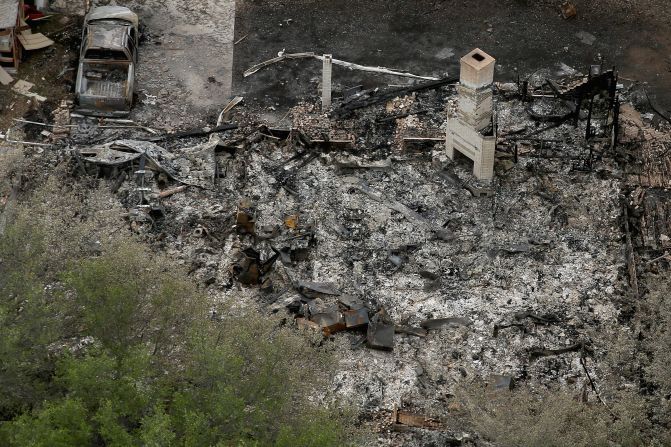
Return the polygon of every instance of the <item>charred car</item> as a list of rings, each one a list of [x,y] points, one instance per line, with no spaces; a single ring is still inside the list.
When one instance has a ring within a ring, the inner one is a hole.
[[[93,9],[85,18],[82,34],[82,41],[75,90],[79,113],[100,116],[125,116],[129,114],[133,102],[135,69],[137,62],[138,28],[138,16],[127,8],[116,6],[106,6]]]

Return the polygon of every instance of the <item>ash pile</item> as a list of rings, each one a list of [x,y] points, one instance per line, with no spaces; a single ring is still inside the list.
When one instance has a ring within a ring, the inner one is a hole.
[[[239,98],[231,102],[212,127],[165,135],[130,122],[104,128],[90,121],[79,123],[59,144],[69,149],[75,174],[102,177],[129,211],[125,217],[131,229],[184,263],[212,297],[214,319],[221,308],[249,307],[282,315],[297,329],[323,334],[325,344],[338,351],[340,365],[332,373],[332,385],[317,398],[352,404],[379,433],[379,444],[439,442],[468,445],[476,441],[449,423],[459,406],[454,392],[460,384],[484,380],[496,389],[509,389],[518,380],[538,387],[556,383],[577,390],[586,389],[607,371],[601,361],[617,325],[627,288],[621,226],[623,189],[622,150],[618,143],[618,113],[629,92],[618,84],[616,71],[594,65],[586,76],[564,67],[536,72],[530,78],[494,85],[495,169],[492,181],[479,181],[472,175],[472,162],[465,157],[448,158],[445,149],[446,117],[459,105],[455,79],[419,83],[411,87],[367,90],[356,88],[334,88],[333,109],[324,113],[318,101],[308,100],[291,109],[278,123],[261,120],[262,111],[247,110]]]

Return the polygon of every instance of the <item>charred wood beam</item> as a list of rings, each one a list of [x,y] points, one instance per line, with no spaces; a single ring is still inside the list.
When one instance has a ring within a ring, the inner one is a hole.
[[[529,318],[535,325],[547,325],[559,323],[559,319],[553,315],[541,316],[529,311],[524,311],[513,314],[513,318],[518,322],[506,323],[498,323],[494,325],[493,335],[495,338],[500,330],[512,327],[517,327],[523,330],[525,326],[521,321]]]
[[[612,411],[602,398],[596,387],[596,386],[587,368],[585,357],[581,357],[580,360],[581,365],[589,382],[592,389],[600,402],[609,412],[615,419],[619,419]]]
[[[623,206],[623,213],[626,247],[627,267],[629,278],[629,283],[636,300],[640,299],[640,294],[637,277],[637,269],[635,256],[630,229],[628,207],[626,203]]]
[[[531,137],[560,126],[566,122],[568,120],[563,120],[565,121],[558,121],[537,129],[530,133],[525,135],[524,137]]]
[[[615,70],[615,67],[613,67],[614,76],[612,82],[610,83],[609,94],[609,109],[613,110],[615,103],[615,102],[617,95],[617,86],[619,78],[619,76]]]
[[[187,190],[190,185],[182,185],[171,189],[165,190],[158,193],[158,198],[166,198],[177,193]]]
[[[585,342],[580,342],[564,348],[553,349],[539,348],[533,348],[529,350],[530,359],[534,360],[541,357],[560,355],[565,353],[574,352],[583,352],[591,355],[593,352],[586,344]]]
[[[415,414],[401,410],[395,405],[392,414],[392,427],[398,431],[405,431],[404,427],[412,427],[437,430],[444,428],[444,424],[437,418],[427,417],[427,416]]]
[[[616,97],[614,101],[613,110],[613,128],[612,130],[613,134],[612,145],[611,149],[614,150],[616,147],[619,141],[618,139],[620,126],[619,122],[620,110],[620,102],[619,97]]]
[[[388,101],[399,96],[404,96],[410,93],[439,88],[445,85],[454,84],[459,81],[459,77],[452,77],[439,80],[422,83],[409,87],[389,90],[367,98],[362,98],[340,106],[333,111],[335,118],[347,115],[355,110],[371,106],[383,102]]]
[[[230,124],[225,124],[209,129],[195,129],[177,132],[169,134],[161,135],[143,140],[139,141],[149,141],[154,142],[171,140],[192,137],[206,136],[214,133],[237,129],[238,125],[235,123],[228,123]]]
[[[122,170],[114,182],[111,189],[111,193],[115,194],[119,189],[127,177],[127,172],[124,170]]]
[[[82,172],[84,176],[88,175],[88,173],[85,167],[80,154],[79,150],[75,149],[73,152],[76,161],[79,168]]]
[[[593,109],[594,101],[595,96],[592,96],[590,100],[588,111],[585,139],[589,140],[591,136],[591,125]]]
[[[505,137],[501,138],[504,140],[513,141],[520,141],[541,142],[564,142],[567,140],[555,139],[534,138],[530,137],[521,136],[519,137]]]
[[[522,102],[526,102],[529,98],[528,88],[529,82],[530,81],[526,80],[522,82],[521,87],[521,91],[520,93]]]
[[[614,70],[608,70],[596,75],[590,75],[587,81],[561,93],[565,97],[569,97],[571,96],[579,98],[583,98],[591,96],[605,90],[610,92],[612,85],[616,80],[616,76]]]
[[[396,333],[401,333],[409,335],[412,335],[420,337],[425,337],[429,334],[426,329],[407,326],[395,325],[394,329]]]
[[[421,215],[400,202],[386,197],[383,193],[372,188],[371,189],[365,181],[361,180],[351,184],[352,189],[357,190],[365,194],[373,200],[384,205],[390,209],[399,213],[412,223],[422,227],[431,232],[440,239],[445,240],[450,240],[454,238],[453,234],[445,229],[425,218]]]
[[[562,94],[552,80],[546,79],[546,83],[550,88],[553,92],[557,98],[564,96]]]
[[[518,312],[514,314],[514,318],[519,321],[527,318],[531,319],[534,323],[539,324],[546,325],[560,322],[559,319],[553,315],[540,316],[532,312],[528,311],[524,311],[522,312]]]

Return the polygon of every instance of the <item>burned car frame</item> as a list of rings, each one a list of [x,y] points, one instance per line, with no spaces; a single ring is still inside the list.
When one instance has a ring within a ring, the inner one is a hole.
[[[104,116],[128,116],[133,103],[135,69],[137,62],[138,16],[126,7],[106,6],[93,9],[85,18],[82,34],[82,41],[75,90],[78,106],[78,112],[89,115]]]

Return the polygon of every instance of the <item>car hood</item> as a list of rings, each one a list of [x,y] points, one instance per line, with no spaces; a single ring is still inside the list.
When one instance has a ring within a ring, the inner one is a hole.
[[[109,19],[124,20],[132,23],[135,28],[138,28],[139,20],[137,14],[136,14],[126,7],[114,6],[102,6],[94,9],[87,15],[85,21],[86,23],[97,20],[104,20]]]
[[[87,47],[92,48],[102,48],[123,50],[127,40],[127,26],[120,26],[117,24],[104,21],[98,21],[88,25],[89,30]]]

